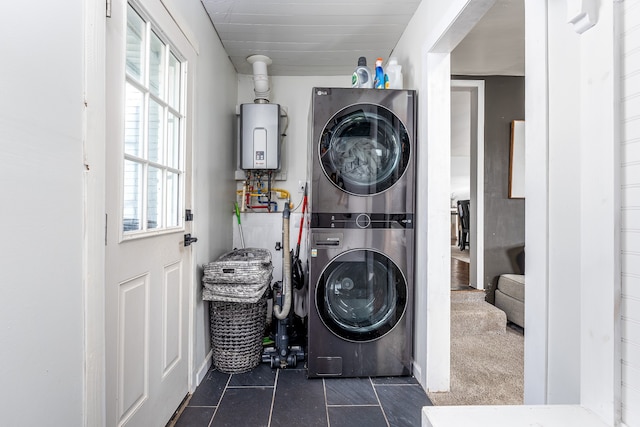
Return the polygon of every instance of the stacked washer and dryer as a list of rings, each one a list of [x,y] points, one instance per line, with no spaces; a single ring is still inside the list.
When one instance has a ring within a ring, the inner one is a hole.
[[[328,88],[314,88],[311,107],[310,190],[308,359],[308,377],[410,376],[413,344],[413,302],[415,175],[415,92],[407,90],[387,90]]]

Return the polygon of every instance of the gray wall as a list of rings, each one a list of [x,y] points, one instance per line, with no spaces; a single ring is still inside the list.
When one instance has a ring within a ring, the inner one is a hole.
[[[524,104],[525,96],[524,77],[508,76],[454,76],[455,79],[485,80],[485,209],[484,214],[485,220],[484,285],[487,292],[487,301],[493,303],[495,289],[499,275],[506,273],[523,273],[515,258],[524,246],[525,232],[525,199],[508,199],[508,188],[510,153],[510,129],[511,121],[524,119]]]

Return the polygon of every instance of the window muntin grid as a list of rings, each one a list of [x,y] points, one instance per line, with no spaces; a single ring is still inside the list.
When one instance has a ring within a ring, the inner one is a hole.
[[[125,83],[125,116],[122,227],[125,238],[175,229],[183,226],[181,213],[184,202],[184,99],[184,71],[186,64],[181,61],[171,45],[162,39],[161,33],[150,20],[146,19],[128,4],[127,21]]]

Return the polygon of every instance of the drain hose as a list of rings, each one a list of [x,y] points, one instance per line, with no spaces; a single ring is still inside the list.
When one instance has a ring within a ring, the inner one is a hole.
[[[284,299],[283,308],[278,305],[274,305],[273,309],[275,317],[280,320],[284,320],[288,316],[291,306],[292,299],[291,278],[291,269],[290,238],[289,222],[290,218],[290,212],[288,203],[285,203],[285,207],[283,213],[283,287]]]

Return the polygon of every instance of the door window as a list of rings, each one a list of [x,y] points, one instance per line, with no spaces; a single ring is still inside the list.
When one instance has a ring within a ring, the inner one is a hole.
[[[357,195],[373,195],[388,190],[404,173],[409,163],[410,143],[408,133],[403,123],[389,110],[380,106],[369,104],[358,104],[343,109],[331,118],[324,128],[319,145],[321,163],[325,174],[339,189]]]
[[[400,270],[394,262],[386,256],[373,250],[355,250],[340,255],[331,262],[322,274],[316,290],[316,301],[319,314],[326,326],[339,337],[354,341],[368,341],[376,339],[386,334],[399,322],[406,308],[407,292],[407,284]]]
[[[122,230],[127,238],[154,231],[170,230],[183,227],[182,221],[184,161],[184,105],[183,74],[186,64],[180,60],[175,50],[159,36],[160,32],[129,4],[127,13],[125,93],[125,132],[124,137]]]

